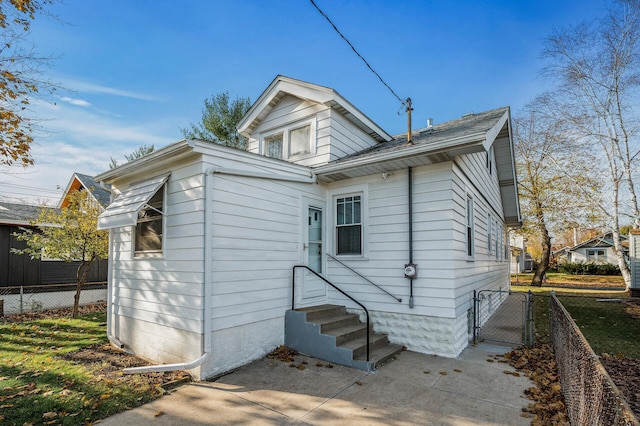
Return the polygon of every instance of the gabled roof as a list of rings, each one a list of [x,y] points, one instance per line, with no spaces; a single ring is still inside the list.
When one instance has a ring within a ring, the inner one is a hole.
[[[0,202],[0,224],[11,225],[22,225],[20,226],[30,225],[30,222],[36,220],[43,209],[51,209],[58,210],[50,207],[11,203]]]
[[[602,234],[582,242],[570,248],[569,247],[569,251],[574,251],[581,248],[606,248],[614,246],[613,235],[610,231],[609,233]],[[621,241],[623,243],[623,247],[626,251],[628,248],[628,244],[624,244],[629,238],[624,235],[620,235]]]
[[[246,137],[258,126],[284,96],[291,95],[306,100],[325,105],[337,111],[348,120],[379,142],[388,141],[394,139],[369,118],[333,89],[283,76],[278,75],[256,101],[237,125],[238,131]]]
[[[78,173],[74,173],[67,186],[59,203],[59,207],[64,209],[68,204],[67,197],[70,192],[78,190],[86,190],[102,208],[106,208],[110,202],[110,192],[108,186],[103,187],[90,176],[88,175]]]

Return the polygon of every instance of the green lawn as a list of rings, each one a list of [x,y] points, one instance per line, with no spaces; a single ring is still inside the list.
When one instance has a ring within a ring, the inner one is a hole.
[[[65,355],[85,347],[106,342],[104,322],[107,314],[88,314],[78,319],[62,318],[37,320],[19,323],[0,323],[0,424],[55,424],[74,425],[90,423],[114,413],[139,405],[154,398],[154,393],[143,386],[109,380],[95,371],[99,367],[93,364],[93,371],[89,369],[89,364],[81,364],[66,359]]]
[[[604,287],[611,286],[615,286],[624,287],[624,281],[621,275],[574,275],[562,273],[557,273],[549,272],[546,277],[548,285],[562,285],[566,284],[570,285],[578,283],[586,283],[592,286],[596,287],[600,286]],[[511,274],[511,282],[520,285],[528,285],[531,281],[533,277],[533,273],[526,273],[522,274]]]
[[[619,302],[609,302],[597,301],[603,299],[615,299],[628,297],[628,293],[619,291],[567,290],[561,290],[555,289],[557,296],[563,305],[571,315],[592,348],[597,354],[608,353],[613,355],[622,354],[630,358],[640,359],[640,321],[633,318],[625,310],[625,305]],[[533,288],[526,286],[512,286],[513,291],[527,291],[531,289],[534,296],[534,319],[536,338],[536,342],[550,342],[550,329],[548,309],[548,305],[551,288]]]

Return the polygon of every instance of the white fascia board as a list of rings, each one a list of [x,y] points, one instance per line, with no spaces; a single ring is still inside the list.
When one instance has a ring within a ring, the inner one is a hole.
[[[488,151],[491,146],[494,142],[500,132],[507,121],[509,121],[510,112],[508,108],[507,109],[500,119],[499,119],[493,127],[486,132],[486,139],[483,145],[485,151]],[[510,126],[509,129],[510,132]]]
[[[104,182],[110,183],[120,177],[125,176],[134,172],[139,173],[152,166],[156,166],[160,163],[173,160],[178,156],[192,151],[195,141],[184,139],[153,152],[140,158],[95,176],[94,180],[99,183]]]
[[[318,175],[333,173],[348,169],[409,157],[418,155],[433,154],[453,149],[476,146],[483,146],[485,139],[485,132],[481,132],[475,134],[469,135],[432,144],[427,144],[407,146],[403,149],[398,151],[394,151],[368,156],[364,158],[355,158],[352,160],[348,160],[334,164],[330,164],[314,168],[313,171]]]

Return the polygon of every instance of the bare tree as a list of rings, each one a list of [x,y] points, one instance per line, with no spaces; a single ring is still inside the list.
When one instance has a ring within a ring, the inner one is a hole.
[[[588,186],[593,187],[594,183],[588,174],[577,172],[576,152],[563,131],[563,123],[555,117],[529,107],[519,118],[514,119],[514,131],[515,151],[518,175],[518,187],[524,220],[524,233],[537,235],[531,240],[540,240],[541,254],[535,270],[531,285],[540,287],[549,268],[552,246],[552,232],[566,227],[568,223],[574,224],[591,220],[592,216],[584,199],[582,190],[576,190],[577,186]],[[539,100],[536,106],[541,107],[545,104]],[[571,169],[573,173],[566,173],[567,169]]]
[[[607,14],[601,20],[558,31],[547,39],[544,54],[549,62],[545,73],[558,83],[553,92],[547,95],[554,107],[552,112],[554,116],[561,119],[565,126],[564,132],[572,136],[578,145],[587,146],[599,154],[600,161],[594,165],[601,176],[603,192],[596,196],[588,187],[585,195],[592,197],[593,201],[607,220],[607,227],[612,233],[619,266],[628,288],[630,284],[630,271],[625,259],[620,237],[621,221],[625,214],[633,216],[636,228],[640,226],[640,212],[634,182],[634,167],[638,161],[639,152],[637,118],[634,108],[640,86],[640,0],[619,0],[611,3]]]

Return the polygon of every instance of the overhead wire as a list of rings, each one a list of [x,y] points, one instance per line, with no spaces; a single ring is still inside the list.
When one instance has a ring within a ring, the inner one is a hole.
[[[310,0],[311,3],[317,10],[330,24],[337,33],[350,47],[354,52],[365,64],[370,70],[380,81],[398,100],[404,107],[411,108],[407,101],[401,99],[400,97],[373,68],[364,57],[360,54],[349,40],[342,33],[333,22],[319,7],[314,0]]]

